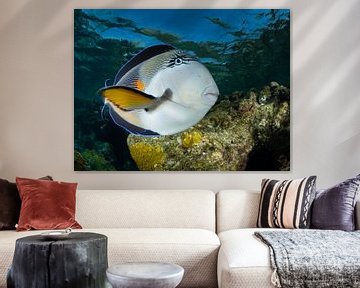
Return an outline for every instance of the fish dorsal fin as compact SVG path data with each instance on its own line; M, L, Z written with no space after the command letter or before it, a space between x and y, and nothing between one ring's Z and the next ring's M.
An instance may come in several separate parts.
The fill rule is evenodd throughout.
M153 57L162 53L170 51L175 49L173 46L164 44L159 44L161 45L155 45L144 49L137 54L128 61L118 72L115 77L113 85L116 85L123 76L130 70L141 63Z
M116 84L115 86L123 86L135 89L135 90L144 91L146 86L145 82L147 79L141 77L140 72L140 68L142 64L141 63L135 67L131 69L122 76Z

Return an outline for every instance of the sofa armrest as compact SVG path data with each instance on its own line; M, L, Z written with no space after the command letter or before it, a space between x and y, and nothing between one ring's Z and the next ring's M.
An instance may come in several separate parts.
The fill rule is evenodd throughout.
M355 212L355 222L356 222L355 224L356 230L360 230L360 199L358 199L356 203Z

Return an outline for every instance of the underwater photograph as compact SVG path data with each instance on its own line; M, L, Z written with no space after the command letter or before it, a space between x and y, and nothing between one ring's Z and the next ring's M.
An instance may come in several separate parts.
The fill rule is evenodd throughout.
M74 171L290 171L290 9L74 9Z

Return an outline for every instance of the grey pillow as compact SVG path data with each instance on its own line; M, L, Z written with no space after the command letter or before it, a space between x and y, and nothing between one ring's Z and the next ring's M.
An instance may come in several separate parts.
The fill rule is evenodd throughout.
M311 224L311 228L318 229L353 231L355 228L355 204L360 184L360 174L354 178L348 179L334 186L327 189L317 191L312 207Z

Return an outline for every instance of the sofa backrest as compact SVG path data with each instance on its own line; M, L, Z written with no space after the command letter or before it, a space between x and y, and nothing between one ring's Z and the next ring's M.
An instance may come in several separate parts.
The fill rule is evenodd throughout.
M255 228L256 226L257 216L260 198L260 191L236 190L222 190L216 194L217 220L217 233L228 230L242 228Z
M85 228L200 228L215 231L215 192L207 190L78 190L76 196L76 218L81 225Z
M224 190L216 193L217 221L217 233L228 230L243 228L255 228L256 226L258 212L260 199L260 191L236 190ZM360 230L360 200L358 198L355 209L355 220L356 230Z

